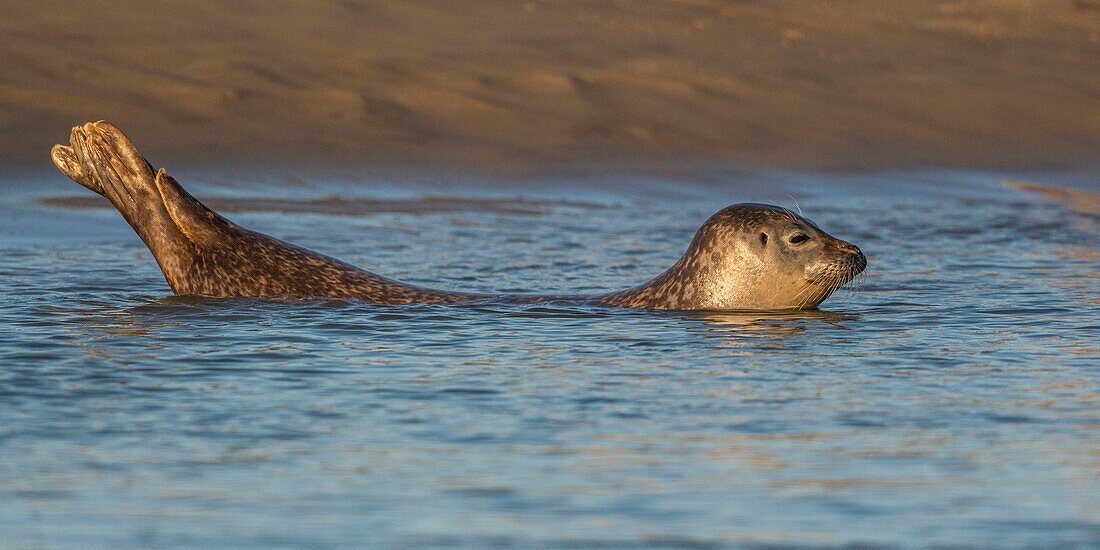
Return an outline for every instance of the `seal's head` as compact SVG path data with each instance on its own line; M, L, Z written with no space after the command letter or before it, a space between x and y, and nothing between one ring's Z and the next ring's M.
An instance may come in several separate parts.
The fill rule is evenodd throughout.
M814 307L865 269L867 260L858 247L829 235L807 219L785 208L761 204L737 204L721 210L706 221L696 234L687 252L673 270L678 271L674 276L682 285L696 287L682 309L751 310L805 309Z

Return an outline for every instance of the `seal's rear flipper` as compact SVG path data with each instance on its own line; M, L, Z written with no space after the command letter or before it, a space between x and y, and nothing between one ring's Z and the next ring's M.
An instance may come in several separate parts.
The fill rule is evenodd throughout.
M159 190L153 168L126 136L113 124L102 121L75 126L70 133L70 145L56 145L51 152L51 158L63 173L79 184L107 198L146 243L171 282L174 276L170 271L181 265L180 259L192 253L188 238L179 228L169 213Z
M174 224L187 239L200 248L223 241L226 233L235 229L235 225L208 208L192 196L162 168L156 173L155 182L165 208Z
M149 209L160 209L160 197L156 190L153 169L127 137L114 125L103 120L74 127L70 133L70 146L56 145L51 152L52 159L59 169L77 183L107 198L132 224L152 214Z
M104 191L97 185L92 177L82 171L79 160L75 152L72 147L58 144L54 146L51 152L51 157L55 165L67 176L75 182L95 192L100 195L105 195Z
M115 125L100 121L74 127L69 145L57 145L51 152L52 159L61 171L81 185L107 198L147 244L174 293L221 297L249 296L280 299L314 297L361 298L384 304L403 304L421 301L435 303L469 301L473 296L432 291L396 282L328 257L237 226L213 212L192 196L164 170L155 171L128 138Z

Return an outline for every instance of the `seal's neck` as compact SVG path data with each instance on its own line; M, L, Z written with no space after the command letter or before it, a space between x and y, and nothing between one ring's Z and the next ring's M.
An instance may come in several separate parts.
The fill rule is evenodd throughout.
M630 289L606 295L602 299L603 303L618 307L658 309L698 309L703 308L704 289L698 277L698 267L688 260L689 255L685 255L678 262L661 274L641 285Z

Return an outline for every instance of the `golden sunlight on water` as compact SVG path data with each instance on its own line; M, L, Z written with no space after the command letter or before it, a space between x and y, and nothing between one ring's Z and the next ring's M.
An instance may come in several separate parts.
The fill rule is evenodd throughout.
M914 541L982 546L1088 546L1097 531L1098 348L1098 283L1092 212L1045 200L1049 194L1004 188L992 174L934 173L818 176L800 206L823 229L861 245L871 265L863 280L812 311L793 313L639 312L569 304L381 307L333 300L281 303L172 297L145 250L114 213L20 187L0 200L5 301L0 321L10 329L0 350L0 504L4 544L35 546L349 546L368 539L389 546L694 546L861 544L904 547ZM464 187L453 208L433 189L439 208L405 208L368 184L351 191L323 182L299 203L340 194L358 210L243 206L231 216L244 224L413 282L481 291L599 292L635 284L663 269L680 254L698 223L732 197L757 198L732 174L725 185L683 190L671 208L667 190L650 196L629 188L577 189L567 180L514 188ZM806 190L804 174L767 176Z

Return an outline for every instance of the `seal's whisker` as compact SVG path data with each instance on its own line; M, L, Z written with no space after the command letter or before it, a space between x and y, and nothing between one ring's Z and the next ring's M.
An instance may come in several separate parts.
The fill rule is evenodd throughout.
M812 290L815 288L815 284L807 282L808 283L803 283L802 289L796 294L792 300L799 305L795 308L800 310L805 308L813 296Z
M804 300L801 299L806 292L812 287L812 284L807 283L803 283L799 291L792 297L791 301L795 304L794 308L799 310L803 308L805 304Z
M862 292L866 283L866 276L865 272L861 272L856 275L854 279L855 283L855 291Z
M812 283L807 285L807 293L801 302L800 309L810 306L811 302L819 303L821 301L831 293L828 287L823 287L819 284Z
M794 203L798 212L800 216L804 216L803 211L802 211L798 202L792 195L788 193L787 195Z
M843 303L847 303L851 302L854 296L854 292L852 286L846 283L842 284L838 290L844 290L840 294L839 301Z
M829 288L830 295L834 295L846 282L845 278L841 276L835 276L830 285Z

